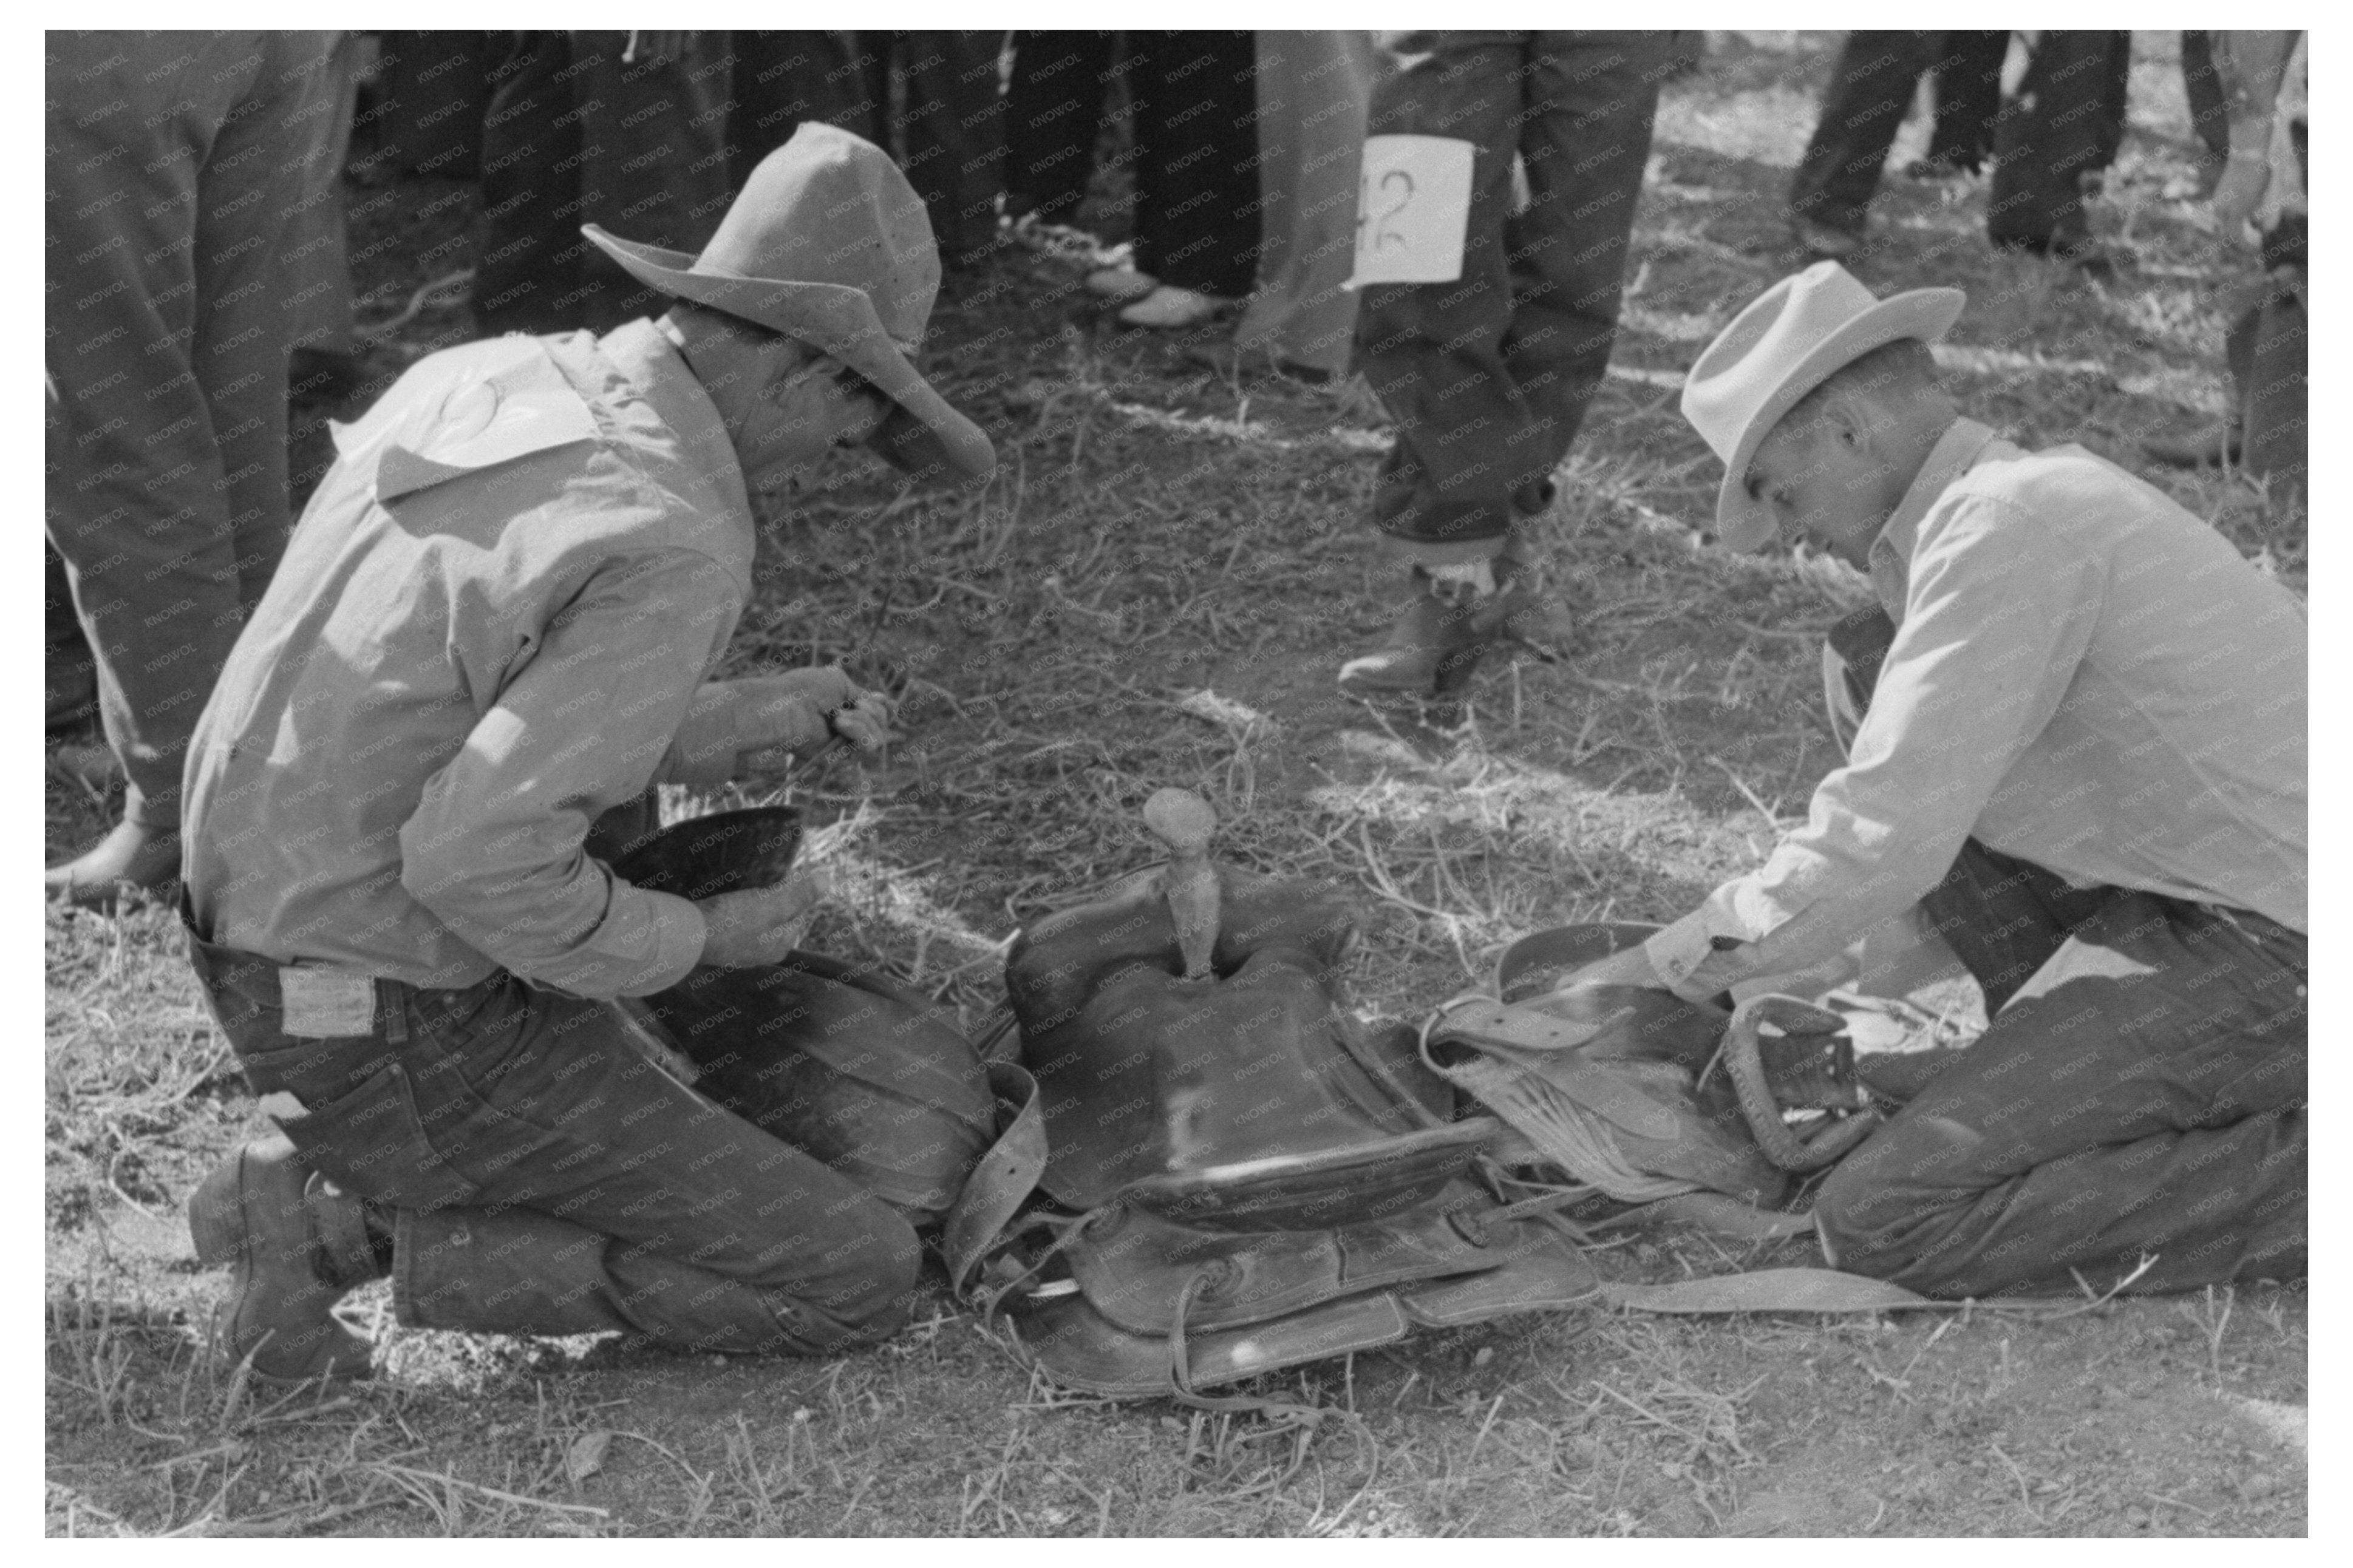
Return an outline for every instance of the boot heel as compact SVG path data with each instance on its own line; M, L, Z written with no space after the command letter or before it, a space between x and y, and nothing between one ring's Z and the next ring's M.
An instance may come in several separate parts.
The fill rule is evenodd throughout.
M234 1264L247 1248L247 1232L244 1224L239 1160L233 1159L208 1173L190 1200L188 1207L189 1228L199 1264L208 1268Z

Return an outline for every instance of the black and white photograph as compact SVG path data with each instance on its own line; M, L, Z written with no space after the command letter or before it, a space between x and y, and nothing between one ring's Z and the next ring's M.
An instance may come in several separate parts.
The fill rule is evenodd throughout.
M2311 1540L2308 1243L2308 36L2305 30L72 29L44 24L43 1536L437 1538ZM428 19L645 20L605 5Z

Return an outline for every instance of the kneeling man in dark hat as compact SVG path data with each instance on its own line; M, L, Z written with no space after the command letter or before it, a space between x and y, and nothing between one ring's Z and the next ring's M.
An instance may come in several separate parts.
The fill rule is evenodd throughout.
M897 1327L920 1260L908 1219L840 1173L659 1071L614 1000L664 992L697 967L776 963L817 896L807 880L693 900L621 880L596 853L592 828L646 809L656 784L718 784L764 752L881 741L890 708L832 668L710 681L751 592L755 493L773 489L838 447L863 442L921 479L973 481L994 467L987 437L945 405L911 362L935 299L940 268L923 204L885 154L851 134L812 124L764 161L700 258L584 233L673 307L607 333L488 339L424 359L352 426L205 710L187 763L185 884L194 965L253 1086L284 1133L247 1146L206 1181L190 1207L200 1258L235 1265L225 1348L278 1379L364 1374L371 1348L329 1310L353 1283L389 1273L403 1323L491 1332L629 1331L704 1349L821 1353Z
M2304 1272L2306 1239L2306 626L2302 603L2167 495L2076 445L2028 452L1961 415L1938 385L1929 346L1961 313L1960 291L1927 288L1880 300L1832 262L1778 283L1728 324L1692 370L1681 406L1725 464L1717 531L1736 550L1806 541L1867 574L1879 605L1835 626L1825 657L1827 696L1847 760L1817 787L1809 818L1766 861L1647 941L1576 977L1665 987L1692 1001L1824 963L1874 931L1909 923L1942 938L1982 985L1991 1027L1966 1049L1932 1055L1916 1094L1828 1176L1816 1196L1817 1231L1832 1264L1947 1299L2115 1285L2156 1291Z

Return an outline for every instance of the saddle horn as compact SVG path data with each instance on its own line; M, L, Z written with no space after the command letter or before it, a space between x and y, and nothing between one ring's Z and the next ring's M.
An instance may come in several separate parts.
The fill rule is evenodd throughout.
M1220 928L1220 889L1217 875L1208 858L1208 847L1217 824L1213 810L1203 799L1187 790L1166 786L1150 796L1144 808L1145 824L1168 847L1169 862L1161 881L1183 960L1185 979L1200 979L1211 974L1211 953Z

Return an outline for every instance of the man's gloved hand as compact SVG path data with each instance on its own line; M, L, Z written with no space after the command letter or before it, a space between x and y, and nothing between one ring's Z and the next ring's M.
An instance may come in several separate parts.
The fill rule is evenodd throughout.
M739 766L773 766L786 751L807 757L837 735L869 752L879 750L890 738L894 708L886 695L860 689L839 667L828 666L735 681L735 722L740 752Z
M821 869L795 869L778 885L697 900L707 926L701 963L718 967L746 967L779 963L804 937L821 900L831 894L830 878Z

